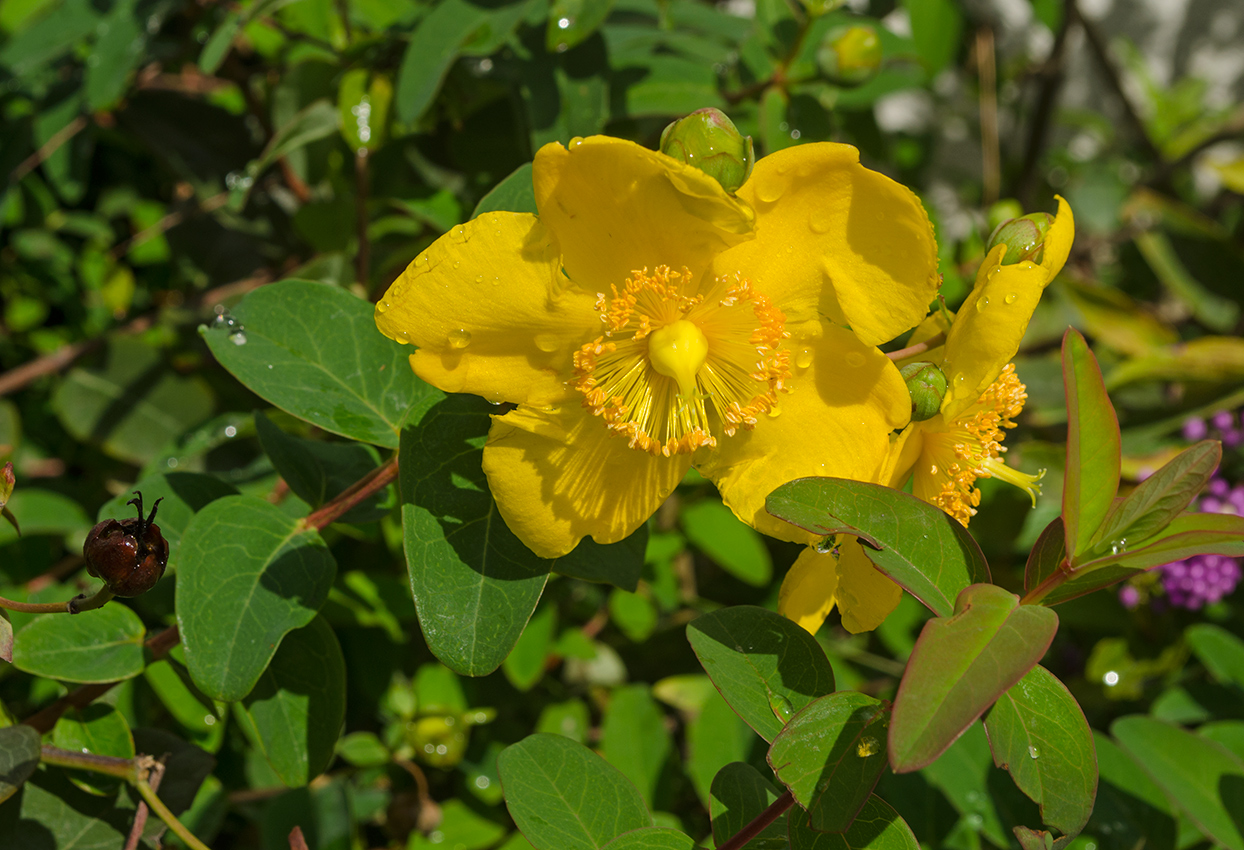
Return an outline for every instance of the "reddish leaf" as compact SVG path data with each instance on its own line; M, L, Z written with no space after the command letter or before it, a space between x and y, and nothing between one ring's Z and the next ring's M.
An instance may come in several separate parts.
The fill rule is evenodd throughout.
M1121 447L1118 421L1106 391L1099 367L1081 334L1069 328L1063 339L1063 369L1068 417L1068 431L1062 514L1065 528L1068 557L1074 565L1077 557L1087 551L1099 527L1108 515L1119 484Z

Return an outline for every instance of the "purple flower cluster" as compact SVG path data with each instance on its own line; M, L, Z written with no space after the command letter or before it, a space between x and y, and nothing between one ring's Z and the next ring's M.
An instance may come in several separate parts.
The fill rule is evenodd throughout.
M1244 443L1244 428L1240 427L1240 422L1234 412L1224 410L1213 415L1208 422L1204 419L1194 418L1187 420L1183 427L1183 436L1192 443L1211 436L1211 425L1217 437L1226 448L1234 448Z
M1174 606L1194 610L1217 601L1233 591L1242 578L1240 560L1216 554L1204 554L1161 566L1163 587L1170 602ZM1231 485L1221 477L1214 477L1209 483L1199 505L1199 511L1244 515L1244 484Z

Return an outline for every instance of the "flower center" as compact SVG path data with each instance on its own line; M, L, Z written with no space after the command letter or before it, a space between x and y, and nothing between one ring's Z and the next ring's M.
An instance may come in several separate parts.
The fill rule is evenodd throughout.
M1006 435L1002 429L1015 427L1014 419L1021 411L1026 397L1026 389L1015 374L1013 364L1008 364L999 377L961 417L940 427L928 427L924 436L924 449L914 477L913 488L917 496L938 506L966 527L980 502L981 494L974 484L978 478L996 477L1027 491L1034 504L1040 489L1038 482L1044 475L1044 469L1034 476L1007 467L999 456L1007 449L1000 444Z
M601 292L597 305L606 333L575 353L576 388L585 395L583 403L615 433L627 437L630 447L665 456L692 452L702 446L716 446L718 433L728 436L755 426L759 415L772 409L789 373L789 353L777 349L785 335L783 314L739 276L716 279L704 293L691 295L692 277L687 268L677 273L664 266L633 272L623 287L612 286L612 298Z

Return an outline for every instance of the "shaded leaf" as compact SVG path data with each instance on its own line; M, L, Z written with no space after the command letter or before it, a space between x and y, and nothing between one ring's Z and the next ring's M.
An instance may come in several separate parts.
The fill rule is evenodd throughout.
M570 553L551 562L553 571L563 575L588 581L608 583L627 591L635 591L642 573L649 536L647 525L642 526L624 540L609 544L600 544L589 536L582 539Z
M487 212L499 211L537 213L532 176L532 163L525 163L517 168L495 186L479 201L472 214L473 219Z
M1068 557L1073 566L1080 561L1108 513L1118 489L1121 451L1119 426L1098 366L1083 337L1073 329L1068 329L1063 338L1063 371L1068 417L1068 430L1062 513Z
M706 808L712 808L712 781L726 765L746 760L759 740L753 731L730 707L706 677L696 677L703 679L709 690L698 712L686 726L687 755L684 767Z
M1106 850L1130 850L1140 842L1151 850L1174 850L1176 843L1176 824L1171 804L1165 794L1149 777L1139 764L1103 732L1094 731L1095 748L1100 774L1097 799L1088 828L1098 837Z
M236 488L212 475L184 472L171 472L145 477L124 493L118 495L101 506L97 514L97 521L111 518L126 519L135 516L135 507L127 504L135 491L141 493L148 510L160 499L156 523L170 548L169 565L175 569L178 559L182 534L196 512L217 499L238 493Z
M848 830L844 833L827 833L814 831L795 816L790 817L788 830L791 850L898 850L917 850L920 846L908 825L890 805L873 794L868 799Z
M10 798L33 772L38 767L41 757L41 745L40 734L30 726L19 724L0 729L0 803Z
M693 850L697 843L689 836L672 828L652 826L630 831L619 836L604 846L609 850Z
M397 118L404 123L415 122L433 101L447 72L464 44L487 19L487 10L464 0L447 0L438 5L420 21L404 53L398 74L396 88Z
M766 511L814 534L850 533L859 538L869 559L882 571L942 618L954 612L957 594L970 585L990 581L988 566L979 547L964 527L939 508L900 491L870 483L830 478L805 478L780 486L766 499Z
M679 517L688 540L727 572L745 583L758 587L768 585L772 572L771 557L760 535L737 518L730 509L720 502L712 499L704 499L683 507Z
M1050 609L1039 606L1020 606L1017 596L997 586L978 584L967 588L957 600L955 617L928 620L909 660L895 701L889 739L890 762L896 772L915 770L934 760L1002 693L1022 678L1043 656L1057 630L1058 618Z
M100 608L73 615L45 614L35 618L16 634L13 667L46 678L79 683L101 683L128 679L142 672L144 665L143 642L146 632L140 618L124 604L115 601Z
M80 752L119 758L133 758L135 754L135 743L127 721L116 707L101 703L95 703L80 709L71 709L59 718L51 733L53 746L76 753ZM81 789L93 794L112 794L119 789L121 780L117 777L72 769L69 773L70 780Z
M718 847L736 834L778 799L780 794L776 787L755 768L748 763L733 762L724 766L712 779L710 809L714 842ZM784 812L752 839L748 846L754 850L788 850L787 823L788 813Z
M637 788L647 804L651 807L660 777L673 748L663 713L651 696L647 685L637 684L620 687L613 691L601 725L601 753L607 761L622 772Z
M1056 517L1043 530L1034 544L1027 561L1025 569L1024 585L1026 591L1031 591L1055 574L1067 556L1064 524L1061 517Z
M765 740L772 741L791 717L814 700L834 691L834 675L824 652L814 638L794 623L772 612L754 606L736 606L699 616L688 625L687 637L702 666L731 708Z
M1244 690L1244 641L1219 626L1208 623L1198 623L1189 627L1185 633L1185 638L1193 651L1210 672L1216 681L1226 684L1233 684Z

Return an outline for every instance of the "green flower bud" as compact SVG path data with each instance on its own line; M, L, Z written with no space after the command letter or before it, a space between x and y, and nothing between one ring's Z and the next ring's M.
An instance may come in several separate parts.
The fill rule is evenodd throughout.
M939 412L948 384L946 377L942 370L931 362L922 361L908 364L899 371L905 382L912 400L912 413L911 417L913 421L923 421L931 418Z
M416 756L428 766L446 769L458 764L463 757L468 743L468 728L459 717L452 715L424 716L408 726L407 739L415 751Z
M1041 263L1045 237L1050 225L1054 220L1054 216L1047 213L1034 213L1010 220L998 225L991 235L986 250L987 252L1000 244L1004 244L1008 247L1001 261L1004 265L1027 261Z
M1006 198L998 201L991 205L987 213L988 225L991 232L1000 225L1012 219L1019 218L1024 215L1023 208L1019 202L1012 198Z
M882 45L875 29L869 25L856 25L835 27L828 32L822 41L817 53L817 61L823 73L829 78L843 83L860 84L873 77L881 66L884 56Z
M741 135L735 126L725 114L714 108L704 108L666 126L661 136L660 152L702 171L717 180L727 192L734 192L743 184L750 174L755 161L752 139Z

